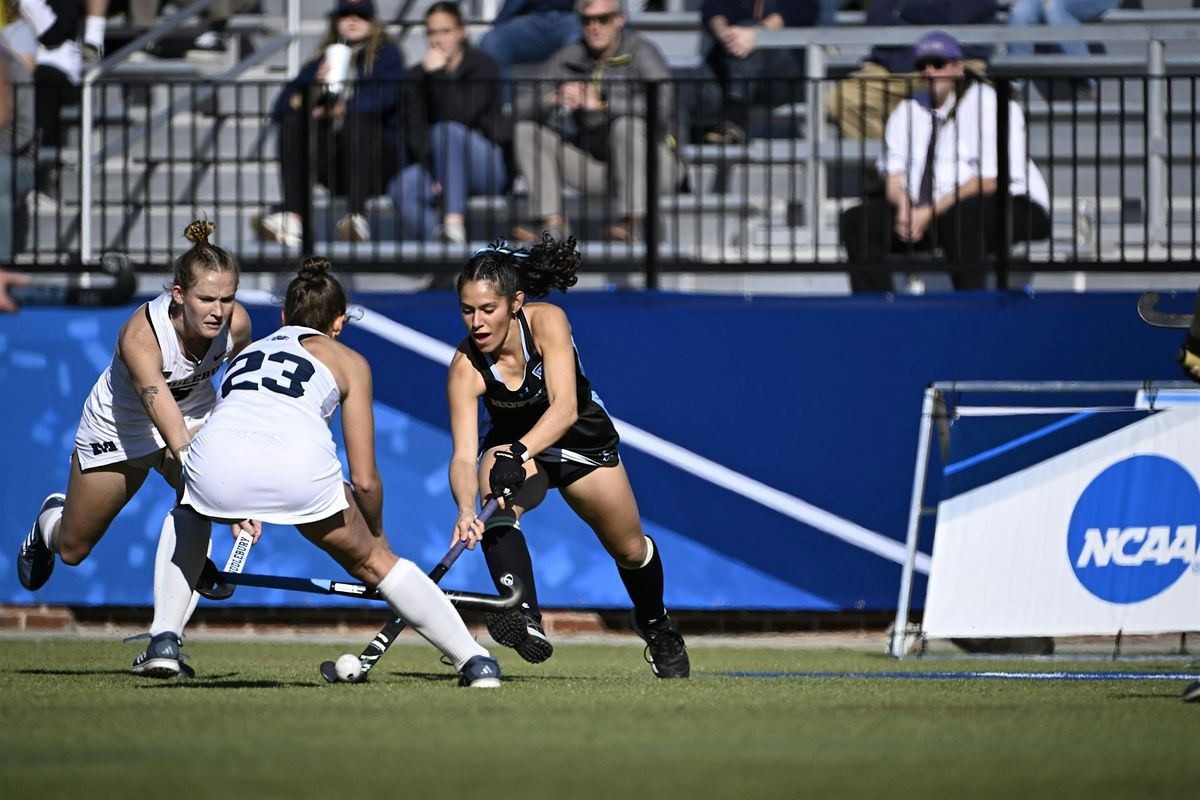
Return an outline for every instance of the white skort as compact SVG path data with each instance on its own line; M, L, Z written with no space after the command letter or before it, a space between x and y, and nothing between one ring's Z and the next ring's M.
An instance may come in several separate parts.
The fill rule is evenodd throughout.
M348 507L340 463L332 444L281 432L202 429L192 442L184 461L184 493L182 501L203 515L219 519L253 519L275 524L295 525L323 520Z

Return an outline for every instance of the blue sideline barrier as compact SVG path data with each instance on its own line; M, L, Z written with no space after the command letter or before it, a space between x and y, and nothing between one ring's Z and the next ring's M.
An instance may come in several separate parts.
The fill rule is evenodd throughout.
M922 390L930 381L956 379L1140 380L1178 378L1171 356L1180 334L1142 325L1131 294L1048 295L964 294L894 298L756 298L580 292L554 298L569 313L584 366L612 415L646 434L622 448L648 532L660 543L667 570L668 603L675 608L853 610L894 608L899 578L898 552L907 517ZM36 598L16 581L15 553L44 494L65 487L69 452L82 400L111 356L116 334L131 308L95 311L32 308L0 318L0 414L5 452L0 512L7 533L0 543L0 603L149 604L158 528L174 494L154 475L83 565L61 566ZM379 458L386 485L386 525L393 548L427 568L445 552L455 511L445 480L449 455L444 364L354 325L342 339L368 356L375 369ZM553 494L523 526L532 545L541 601L551 607L624 607L628 603L614 566L588 529ZM432 292L418 295L359 296L355 300L376 314L452 346L464 335L452 294ZM291 530L270 528L249 557L253 572L292 576L342 577L335 564ZM312 597L243 587L228 603L295 606L354 604L352 600ZM446 580L447 587L486 592L491 586L480 554L463 557ZM251 306L257 336L277 325L277 307ZM226 528L216 529L213 559L222 562L232 541ZM923 577L914 588L918 607L924 592Z

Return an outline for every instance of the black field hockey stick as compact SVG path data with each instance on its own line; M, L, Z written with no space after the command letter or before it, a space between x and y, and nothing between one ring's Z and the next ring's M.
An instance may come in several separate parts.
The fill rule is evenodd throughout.
M241 573L253 542L251 534L244 531L238 534L223 571L218 571L211 559L206 559L196 589L202 597L218 601L228 599L234 592L236 582L228 579Z
M1137 309L1142 320L1151 326L1163 328L1188 328L1193 324L1194 314L1164 312L1155 310L1160 296L1154 292L1145 292L1138 300Z
M359 655L361 673L354 682L365 682L369 672L407 625L407 621L397 615L386 623ZM436 585L467 546L466 541L459 540L427 575ZM339 678L333 661L323 661L320 666L320 674L329 683L339 682ZM477 517L479 521L486 523L499 507L499 500L493 497L488 500Z
M136 276L126 255L109 253L101 257L101 273L87 273L70 276L66 281L49 282L43 276L34 276L29 285L9 287L9 294L19 306L78 306L91 307L124 305L134 296L137 286ZM96 286L91 284L93 274L98 282Z

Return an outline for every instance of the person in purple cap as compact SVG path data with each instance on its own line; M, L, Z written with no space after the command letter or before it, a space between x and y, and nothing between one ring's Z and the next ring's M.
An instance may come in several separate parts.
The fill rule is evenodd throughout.
M341 240L366 241L372 237L364 206L369 198L385 194L387 185L406 160L400 134L399 109L407 73L400 47L377 18L374 0L339 0L329 14L328 34L314 55L285 87L273 105L272 119L280 125L278 147L283 198L282 210L254 218L253 225L263 239L294 247L301 245L303 231L302 215L308 204L309 188L298 165L309 160L315 180L329 188L332 194L347 197L348 211L337 221L336 234ZM349 65L345 76L333 74L338 56L345 53L344 47L349 47ZM309 125L307 149L302 128Z
M920 77L914 69L913 49L908 46L878 45L872 48L860 67L846 78L836 82L826 96L826 110L844 137L850 139L880 139L888 113L920 87ZM866 13L866 26L873 27L902 25L937 26L995 23L998 6L996 0L870 0ZM969 67L982 75L992 48L978 45L965 48Z
M841 236L850 264L877 265L891 255L927 251L940 252L956 289L977 289L985 287L984 257L1003 246L998 228L996 202L1010 202L1013 241L1034 241L1049 235L1049 193L1043 177L1027 155L1024 115L1019 105L1010 101L1008 138L1009 186L997 186L997 97L994 89L965 67L963 50L955 38L938 31L922 37L913 51L927 90L903 101L888 117L878 169L885 181L884 195L868 196L863 203L842 212ZM851 271L851 287L854 292L891 291L892 283L890 272L867 269Z

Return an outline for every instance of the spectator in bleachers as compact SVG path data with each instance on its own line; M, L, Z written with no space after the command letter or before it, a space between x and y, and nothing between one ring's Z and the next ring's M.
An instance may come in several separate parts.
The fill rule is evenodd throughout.
M303 233L302 214L307 205L309 186L305 185L298 164L309 162L316 178L335 195L346 195L349 211L337 222L336 233L341 240L367 241L371 232L365 213L366 200L382 194L403 163L398 115L406 71L400 47L377 18L373 0L339 0L330 13L327 34L317 53L282 90L272 109L272 119L280 124L279 153L283 201L283 210L254 219L255 228L263 238L292 246L300 244ZM343 76L335 74L344 45L349 48L347 73ZM306 132L312 144L309 150L302 148Z
M699 93L698 108L692 108L693 126L703 127L705 140L712 143L732 143L745 142L752 102L762 102L775 105L790 101L792 89L804 74L802 49L759 48L757 38L759 29L773 30L788 27L810 27L817 24L821 11L820 0L704 0L701 10L704 32L702 47L705 55L704 82ZM713 78L720 82L721 91L714 91ZM705 118L714 113L719 116L711 122Z
M84 0L85 17L83 34L80 41L80 48L82 57L89 62L97 62L103 58L105 48L104 46L110 0Z
M996 90L967 69L962 48L955 39L937 31L919 39L914 49L915 61L929 90L902 102L886 121L885 150L877 165L886 182L883 196L868 196L863 203L842 213L841 238L850 262L882 263L890 254L940 249L946 260L959 268L950 271L956 289L975 289L985 287L984 256L1008 245L996 230L996 201L1010 201L1013 238L1018 241L1042 240L1049 235L1049 192L1040 171L1027 156L1024 118L1019 104L1010 101L1009 158L1010 182L1005 190L997 186ZM851 272L852 291L890 291L893 285L890 272Z
M542 230L549 230L555 239L565 239L569 229L562 203L562 188L571 187L592 195L606 195L618 218L608 226L608 238L631 242L640 236L640 226L646 211L646 156L650 146L658 147L658 189L667 193L679 187L685 176L670 127L674 106L666 58L653 42L626 27L625 0L577 0L584 33L584 40L559 50L540 70L537 85L518 95L514 148L518 167L529 183L529 203L534 225L517 225L512 237L521 242L540 241ZM646 114L645 81L659 81L659 111L654 139L651 143Z
M1104 14L1119 5L1120 0L1012 0L1009 12L1008 21L1010 25L1077 25L1082 23L1099 21ZM1063 42L1050 47L1064 54L1075 56L1087 56L1089 52L1087 44L1080 42ZM1010 43L1007 51L1014 55L1030 55L1033 51L1032 45L1025 43ZM1092 89L1095 83L1085 78L1078 83L1081 88Z
M416 162L404 168L388 190L400 216L400 231L405 239L438 239L458 243L466 242L465 213L469 195L504 193L510 180L504 149L511 143L511 125L504 114L499 95L499 73L494 60L469 44L463 18L456 2L436 2L427 10L424 21L429 48L423 60L411 70L409 98L405 105L406 142Z
M36 68L36 57L38 46L37 39L30 24L22 17L18 0L4 0L0 10L0 41L22 64L31 76Z
M56 151L55 161L38 166L37 185L39 202L52 202L57 198L62 149L65 143L62 121L62 108L79 104L82 63L76 39L80 7L80 0L21 0L21 11L37 35L38 47L33 78L35 86L35 117L40 146Z
M859 69L835 84L826 96L826 108L831 118L839 127L843 137L851 139L879 139L883 134L884 122L895 107L921 85L921 76L915 73L912 47L874 46ZM937 26L994 23L999 6L996 0L870 0L866 15L866 25L870 27L901 25ZM971 71L983 75L991 48L986 46L964 47Z
M504 83L504 96L506 103L511 95L511 66L517 64L538 64L545 61L557 51L579 40L581 35L581 29L575 10L575 0L505 0L494 20L492 29L483 36L478 47L496 62Z
M23 63L12 53L4 43L0 41L0 265L11 265L20 234L17 228L18 212L23 210L17 206L34 186L34 162L33 157L35 133L32 78Z

